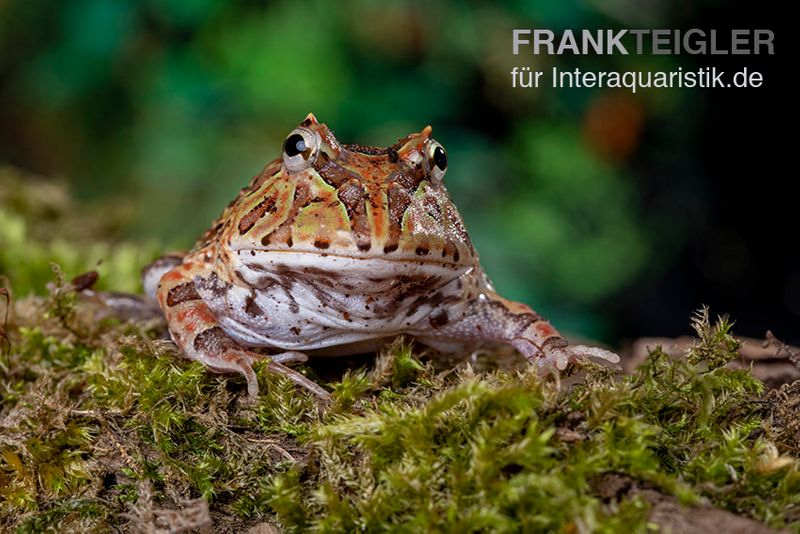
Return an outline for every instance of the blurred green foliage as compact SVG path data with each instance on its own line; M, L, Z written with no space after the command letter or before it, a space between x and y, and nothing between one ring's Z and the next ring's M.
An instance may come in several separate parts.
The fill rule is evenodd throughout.
M634 163L647 123L678 124L693 112L684 95L669 91L636 96L579 90L511 90L509 73L514 64L548 68L556 57L510 54L512 27L600 27L669 19L664 6L643 6L624 16L616 3L529 2L481 3L443 2L313 1L298 2L79 0L67 2L29 0L0 2L0 159L47 174L65 175L83 199L126 198L136 211L127 232L172 246L188 247L248 179L279 154L283 136L311 110L346 142L385 144L429 124L450 153L449 188L466 220L486 268L504 295L528 302L567 328L598 336L609 336L602 309L645 272L659 269L654 253L656 234L662 254L675 244L681 223L642 210ZM641 66L642 57L586 58L612 68ZM680 150L679 132L650 142L648 150Z
M123 201L86 204L80 208L67 193L63 182L50 181L9 168L0 168L0 287L10 288L19 297L34 293L44 293L48 282L52 280L54 263L60 265L70 277L95 269L100 275L97 288L131 292L140 291L140 272L142 267L158 256L159 248L155 240L125 241L118 238L123 229L130 224L131 212Z

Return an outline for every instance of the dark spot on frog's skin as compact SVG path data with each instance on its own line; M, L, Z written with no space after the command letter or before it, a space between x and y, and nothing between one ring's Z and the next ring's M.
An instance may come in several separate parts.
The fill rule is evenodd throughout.
M429 253L429 249L427 247L423 246L418 246L416 249L415 253L420 256L426 255Z
M256 255L256 251L254 250L249 251L251 252L251 256L255 256Z
M556 334L552 337L550 337L543 342L541 349L545 352L551 349L556 348L562 348L567 346L568 342L563 338Z
M456 249L453 256L453 260L454 262L458 262L460 257L458 250Z
M256 271L263 272L267 272L267 270L264 266L257 263L247 263L246 266L250 269Z
M328 248L329 248L331 242L320 239L318 239L314 241L314 246L317 248L324 250Z
M290 235L287 239L286 243L287 247L291 248L293 245L293 240L291 236Z
M266 235L261 239L261 244L264 246L268 246L270 243L270 234Z
M358 245L358 249L363 252L368 252L371 248L371 242L368 242L364 243L359 243Z
M289 308L292 313L299 313L299 306L295 300L291 300L289 304Z
M448 323L449 319L447 310L443 310L431 316L430 315L429 320L430 325L435 329L437 329L444 325Z
M193 282L187 282L173 287L168 291L166 302L169 307L172 307L187 301L196 300L200 299Z
M265 312L260 308L256 302L256 296L254 291L252 291L247 297L245 301L245 305L244 309L247 314L253 317L263 317Z
M345 320L349 322L353 322L352 321L351 315L347 312L346 311L342 313L342 315Z
M386 245L384 248L384 253L387 254L391 253L397 250L398 248L398 244L389 244L391 245Z
M300 328L296 327L291 327L290 330L295 336L299 336L301 331Z
M312 122L311 118L307 118L300 124L303 126L307 127L311 126Z
M427 303L428 299L424 296L420 296L415 299L410 305L406 313L406 317L409 317L415 314L419 307Z
M395 286L395 291L394 300L399 303L412 296L420 294L423 295L420 299L426 299L426 295L435 288L439 286L441 282L441 278L437 276L419 276L415 277L407 276L399 276L398 282Z
M429 297L425 295L419 297L412 301L406 314L406 318L415 314L421 305L427 305L431 307L435 307L441 304L445 299L444 295L440 292L437 291L433 296Z
M258 278L254 283L246 282L246 283L254 288L264 290L269 289L277 285L280 285L277 280L269 276L264 276Z
M391 163L397 163L399 157L398 153L396 149L392 147L391 147L387 149L387 153L388 159Z

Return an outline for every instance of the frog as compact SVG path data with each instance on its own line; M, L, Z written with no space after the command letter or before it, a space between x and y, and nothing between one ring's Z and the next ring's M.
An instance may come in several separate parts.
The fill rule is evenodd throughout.
M444 184L449 160L444 146L433 138L431 125L386 147L341 143L330 128L311 113L283 139L282 155L268 163L238 194L189 252L163 256L142 271L145 291L162 309L171 338L185 356L218 373L239 373L246 379L248 396L256 398L260 392L253 364L265 359L268 371L282 375L322 398L330 397L325 389L290 366L313 357L375 352L397 336L408 336L424 346L443 353L510 346L535 367L564 370L569 363L590 356L617 363L618 355L598 347L571 344L544 318L527 305L501 297L484 271L464 223Z

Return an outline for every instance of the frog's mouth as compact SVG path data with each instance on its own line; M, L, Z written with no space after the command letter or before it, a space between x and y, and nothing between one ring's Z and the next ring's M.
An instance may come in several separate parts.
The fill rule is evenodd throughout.
M314 251L283 251L250 249L237 251L236 271L239 277L250 283L250 278L257 279L267 273L278 276L288 276L296 278L309 277L327 278L329 283L353 283L366 282L374 284L384 282L390 285L408 277L419 278L434 278L445 284L473 270L471 265L417 258L411 259L399 257L394 258L340 255Z

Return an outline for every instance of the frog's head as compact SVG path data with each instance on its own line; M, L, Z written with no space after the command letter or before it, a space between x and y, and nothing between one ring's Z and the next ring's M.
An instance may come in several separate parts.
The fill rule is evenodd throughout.
M310 114L285 139L281 158L272 162L229 209L229 244L235 250L298 251L367 258L380 257L399 260L465 266L473 262L474 252L460 215L450 199L443 182L448 162L445 148L432 138L430 126L400 139L388 148L341 144L328 127Z

